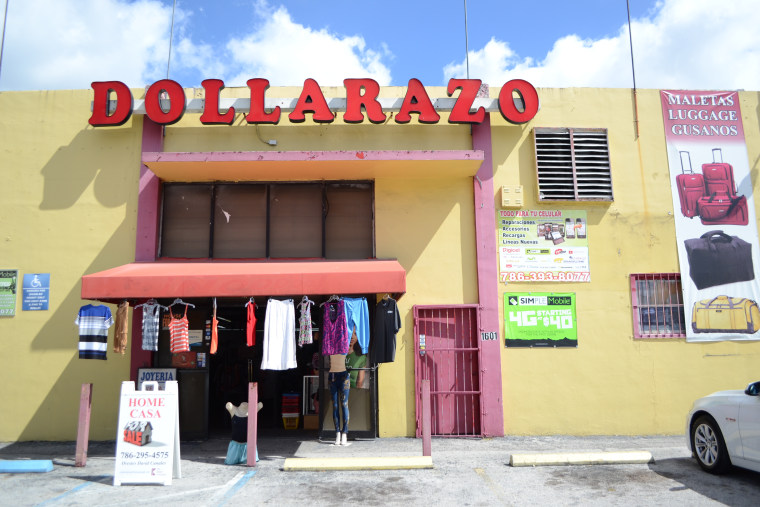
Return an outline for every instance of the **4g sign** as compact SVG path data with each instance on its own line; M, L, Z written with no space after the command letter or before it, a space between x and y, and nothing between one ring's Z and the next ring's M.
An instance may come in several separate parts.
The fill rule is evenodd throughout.
M121 81L105 81L91 83L94 94L92 114L88 122L94 126L120 126L132 116L134 101L130 89ZM374 79L344 79L345 95L345 108L342 120L348 123L362 123L366 112L368 121L380 125L388 120L379 96L381 87ZM146 91L144 102L146 116L157 124L168 125L178 122L185 113L187 100L184 89L175 80L163 79L152 84ZM498 99L498 110L506 121L515 124L522 124L531 120L537 113L539 106L537 90L528 82L518 78L503 84ZM473 107L483 82L476 79L450 79L446 93L450 97L459 91L447 120L453 124L477 124L485 121L485 107ZM313 79L306 79L295 105L287 117L291 123L303 123L308 112L315 123L331 123L337 118L324 96L318 83ZM440 122L440 116L421 81L413 78L409 80L406 92L399 110L392 118L397 124L410 123L412 113L417 114L419 123L434 124ZM278 124L282 111L279 105L269 110L265 107L265 95L270 83L267 79L248 79L247 84L250 91L250 107L245 117L247 124ZM220 94L225 85L220 79L207 79L202 82L205 97L200 122L205 125L232 124L236 113L234 106L220 111ZM514 94L522 99L522 111L515 105ZM111 110L113 101L116 109Z
M577 347L577 337L575 303L575 294L533 293L528 294L504 293L505 347Z

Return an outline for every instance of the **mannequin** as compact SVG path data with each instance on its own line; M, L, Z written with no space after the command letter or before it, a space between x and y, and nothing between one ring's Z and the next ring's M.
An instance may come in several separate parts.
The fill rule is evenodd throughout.
M225 407L230 414L232 427L232 435L225 461L228 465L247 463L247 437L248 415L248 402L242 402L238 407L229 401ZM263 403L259 402L257 406L257 411L261 410ZM258 461L258 454L256 450L256 461Z
M348 403L350 388L350 377L349 373L346 369L346 354L335 354L330 356L330 368L328 374L328 380L333 406L333 417L336 430L336 436L335 445L349 446L347 435L348 431L349 415ZM352 339L355 339L355 333Z

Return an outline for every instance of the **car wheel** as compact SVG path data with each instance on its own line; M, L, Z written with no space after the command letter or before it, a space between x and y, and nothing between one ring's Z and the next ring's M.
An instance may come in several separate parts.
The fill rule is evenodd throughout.
M717 424L713 418L707 415L703 415L698 418L692 426L691 435L692 448L694 451L698 462L701 468L706 471L715 474L723 473L730 467L731 463L723 437Z

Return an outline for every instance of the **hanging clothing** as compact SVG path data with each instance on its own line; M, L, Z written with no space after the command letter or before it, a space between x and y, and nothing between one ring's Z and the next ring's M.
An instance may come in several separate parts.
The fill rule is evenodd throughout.
M117 309L115 323L114 346L114 352L124 355L126 352L128 341L128 313L129 305L128 301L124 300L119 305Z
M370 335L369 326L369 316L367 300L363 298L343 298L345 306L345 312L347 324L347 329L349 340L355 329L359 345L361 346L362 354L367 354L369 346Z
M295 314L293 299L282 301L270 299L267 304L264 328L264 334L263 353L261 369L278 370L285 370L297 367L296 357Z
M396 344L396 335L401 327L401 321L396 302L391 297L380 301L376 306L375 313L373 341L373 345L370 357L372 363L392 362L395 360Z
M255 302L250 301L246 304L247 310L247 316L246 339L247 347L251 347L255 345L255 327L256 323L255 308Z
M188 335L189 325L187 317L187 305L185 305L185 311L183 317L176 317L170 309L171 320L169 325L170 339L170 352L174 353L185 352L189 351L189 337Z
M146 303L142 305L142 350L151 351L158 351L158 340L160 320L160 311L162 306L157 303Z
M218 330L217 309L216 298L213 298L213 313L211 325L211 333L210 354L216 354L218 346Z
M108 337L108 330L114 323L110 309L106 306L89 304L81 307L75 320L75 324L79 326L79 359L95 359L106 360Z
M315 303L307 298L304 298L299 304L300 317L299 322L299 336L298 345L301 347L306 344L311 344L313 341L313 336L311 312L311 306Z
M348 335L345 313L345 305L343 300L338 300L325 303L323 316L322 337L322 355L347 354L349 350L350 335Z

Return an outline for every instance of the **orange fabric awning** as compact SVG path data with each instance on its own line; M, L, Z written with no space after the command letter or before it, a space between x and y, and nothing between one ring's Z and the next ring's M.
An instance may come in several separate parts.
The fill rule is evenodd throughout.
M388 293L398 297L406 291L406 272L397 260L374 260L340 261L313 260L309 261L171 261L135 262L99 272L82 276L81 299L112 301L125 299L270 296L285 296L378 293Z

